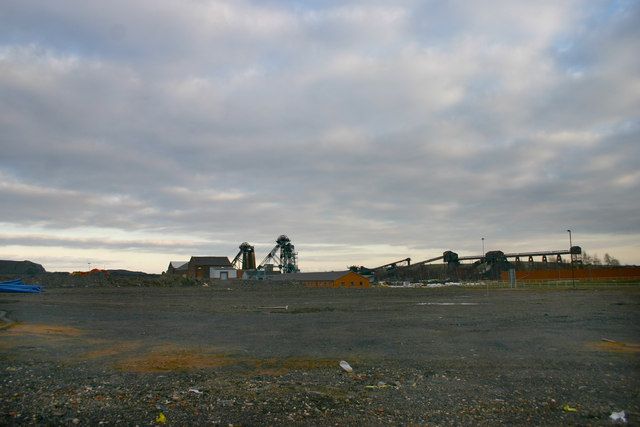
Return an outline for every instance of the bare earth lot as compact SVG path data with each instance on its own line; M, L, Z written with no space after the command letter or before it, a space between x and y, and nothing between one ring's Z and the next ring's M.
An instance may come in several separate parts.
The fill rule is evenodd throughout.
M408 289L332 290L267 285L245 287L223 285L206 288L55 288L39 295L0 294L0 308L13 323L0 330L0 424L105 424L150 425L164 420L156 418L162 413L168 425L218 424L249 425L299 424L310 425L369 425L392 424L447 425L609 425L611 411L627 410L632 425L637 425L640 418L640 287L563 290ZM348 375L337 366L341 359L349 362L355 371ZM286 310L268 307L289 306Z

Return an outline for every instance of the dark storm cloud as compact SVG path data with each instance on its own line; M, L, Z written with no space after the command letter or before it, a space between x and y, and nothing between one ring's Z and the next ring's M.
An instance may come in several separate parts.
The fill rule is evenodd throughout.
M610 8L586 2L343 2L299 3L285 2L119 2L97 3L8 1L0 15L0 123L2 223L18 227L71 231L67 241L41 235L23 240L24 245L169 250L142 237L139 244L102 244L79 237L77 228L88 227L194 237L232 249L244 239L268 246L278 234L288 233L308 245L397 245L418 250L469 248L469 241L487 233L504 240L513 235L525 240L577 227L584 233L626 234L639 232L638 201L629 196L638 190L639 124L638 2L622 2ZM14 233L4 244L19 244Z

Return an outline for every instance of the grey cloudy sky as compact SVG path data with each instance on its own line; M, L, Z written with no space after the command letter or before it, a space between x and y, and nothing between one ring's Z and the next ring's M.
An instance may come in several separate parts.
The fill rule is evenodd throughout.
M640 2L591 0L367 1L61 1L3 0L0 9L0 258L35 260L50 270L84 269L89 261L96 266L162 271L171 259L187 259L191 255L234 255L240 242L254 243L261 258L281 233L289 235L299 251L302 270L341 269L351 264L374 265L409 256L418 261L450 249L462 254L479 253L483 236L489 249L516 250L555 249L568 246L566 228L572 228L576 242L589 252L610 253L626 263L640 263Z

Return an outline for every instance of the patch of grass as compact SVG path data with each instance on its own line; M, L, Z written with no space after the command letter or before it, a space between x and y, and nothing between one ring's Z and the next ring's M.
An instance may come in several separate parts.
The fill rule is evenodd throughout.
M601 341L599 342L591 343L588 345L597 350L619 353L629 353L633 354L640 353L640 344L634 343L629 343L614 341Z
M124 346L120 343L83 354L84 358L95 358L115 356L120 356L115 363L116 369L123 371L145 373L175 371L179 372L233 366L239 367L248 376L282 376L294 371L308 371L329 368L339 369L337 361L332 359L309 358L305 357L273 358L262 359L258 358L235 357L231 355L218 353L213 349L191 348L179 347L173 344L156 346L145 352L139 353L140 344L132 341L129 346ZM127 355L121 354L128 351L137 353Z
M197 349L186 349L172 345L170 346L161 346L155 347L146 353L141 355L127 357L116 362L115 367L120 370L132 372L147 373L173 371L188 371L207 368L216 368L229 365L234 364L234 360L223 354L215 354L201 351Z
M62 325L38 324L14 323L7 330L7 335L17 336L18 335L27 335L50 336L80 336L84 332L77 328Z
M85 353L80 355L79 359L83 360L87 360L107 357L116 356L123 354L123 353L135 351L141 348L143 344L140 342L128 341L130 342L115 342L110 345L94 350Z

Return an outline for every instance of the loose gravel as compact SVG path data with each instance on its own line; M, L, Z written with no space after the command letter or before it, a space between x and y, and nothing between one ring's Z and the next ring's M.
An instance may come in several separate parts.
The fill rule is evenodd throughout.
M632 426L640 420L640 289L632 287L573 290L386 289L352 290L310 289L294 286L247 286L220 284L207 287L129 288L55 288L39 295L0 295L0 308L14 324L0 331L0 420L1 425L281 425L611 425L610 413L625 410ZM338 365L345 359L354 370L348 374Z

